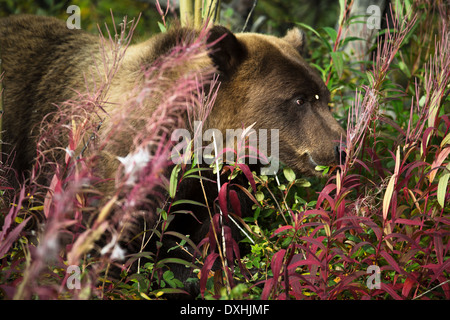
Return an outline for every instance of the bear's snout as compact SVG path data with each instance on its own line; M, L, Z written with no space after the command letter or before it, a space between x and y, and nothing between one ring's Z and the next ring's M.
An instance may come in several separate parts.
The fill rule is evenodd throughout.
M344 164L346 160L346 155L347 157L346 151L345 151L347 147L345 143L340 143L336 144L334 149L335 153L335 159L337 164Z

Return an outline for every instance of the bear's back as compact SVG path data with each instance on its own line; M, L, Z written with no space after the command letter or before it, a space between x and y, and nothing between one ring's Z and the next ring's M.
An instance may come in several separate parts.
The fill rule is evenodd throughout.
M80 70L92 64L91 54L98 46L98 38L81 30L72 30L67 28L64 22L55 18L24 15L18 15L0 19L0 56L2 60L2 69L4 73L3 86L4 90L3 97L3 135L2 140L9 143L3 145L3 152L9 154L12 148L10 144L16 146L16 167L19 171L29 168L29 159L34 157L36 153L36 147L29 139L29 133L40 124L45 115L55 110L54 103L59 103L70 99L73 95L72 88L76 88L80 80Z

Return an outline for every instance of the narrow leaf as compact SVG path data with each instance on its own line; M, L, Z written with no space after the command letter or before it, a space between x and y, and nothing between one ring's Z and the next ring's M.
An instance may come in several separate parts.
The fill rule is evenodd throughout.
M198 267L194 264L188 261L178 258L164 258L166 259L159 260L156 265L155 267L156 269L160 268L165 265L170 263L173 264L178 264L191 267L192 268L196 268Z
M229 194L229 198L234 212L237 216L241 217L242 216L241 211L241 205L236 191L234 190L230 190Z
M450 173L448 172L447 172L439 179L437 191L437 200L441 207L442 208L444 208L445 200L447 194L447 190L448 182L450 177ZM446 166L449 167L450 165Z
M103 222L107 217L112 210L114 205L115 205L118 198L116 194L114 197L109 200L101 210L96 220L95 224L97 225Z
M398 300L402 300L402 297L397 294L390 284L388 284L381 282L380 287L380 289L386 292L391 295L394 299Z
M383 201L383 220L386 220L387 218L388 213L391 200L394 189L395 182L396 178L396 174L393 174L390 179L387 187L386 190Z
M332 58L335 68L339 78L341 78L342 75L344 70L344 61L343 57L342 52L331 52L330 54Z
M386 260L390 266L394 268L394 270L401 274L405 274L405 271L401 269L397 262L394 259L390 254L385 251L381 251L380 253Z
M261 296L261 300L267 300L269 296L270 292L271 292L275 282L275 279L271 278L267 280L266 279L265 283Z
M173 168L170 179L169 192L170 197L173 198L175 197L176 189L177 191L178 181L178 175L181 168L180 165L177 165Z
M437 233L434 237L434 245L437 259L439 264L443 264L444 260L444 250L443 246L442 235L438 234Z
M15 205L10 208L9 212L4 219L2 229L0 232L0 243L6 236L10 227L15 219L22 205L22 203L25 197L25 188L22 188L20 192L18 200Z
M228 182L224 184L221 186L218 197L219 201L219 205L222 212L222 213L227 220L228 218L227 197L227 187L229 183Z
M293 226L289 225L284 225L286 226L283 226L279 228L274 231L273 236L274 236L284 231L288 230L293 229Z
M250 183L254 193L255 191L256 193L256 186L255 181L251 172L248 166L244 164L238 164L239 167L242 171Z
M270 293L274 287L275 287L279 277L283 263L283 259L286 252L285 248L280 250L273 255L271 263L271 267L273 275L273 279L269 279L265 284L261 298L262 299L264 300L268 298Z
M26 225L28 221L32 217L29 217L23 221L18 225L10 232L8 234L5 239L0 239L0 257L3 257L9 250L11 246L18 238L21 232Z
M441 142L440 146L441 148L445 146L446 144L450 144L450 133L448 133Z
M450 153L450 146L446 148L442 150L441 150L439 154L433 162L431 168L429 178L429 179L431 183L434 179L437 172L436 168L441 166L444 160L446 160L448 156Z
M172 206L174 206L182 204L188 204L197 205L199 206L206 207L206 205L202 203L196 201L185 199L181 199L183 200L178 200L172 203Z
M407 277L403 285L402 291L402 295L407 298L408 297L411 290L415 282L413 278Z
M178 232L174 231L166 231L165 234L167 235L171 235L179 238L184 241L186 241L200 256L201 254L201 252L200 251L192 240L186 236Z
M215 261L219 256L219 254L214 252L209 254L206 258L203 266L201 270L200 285L200 291L203 298L206 287L206 284L208 277L210 271Z
M337 37L337 32L334 28L328 27L323 27L322 29L328 34L333 43L336 41Z

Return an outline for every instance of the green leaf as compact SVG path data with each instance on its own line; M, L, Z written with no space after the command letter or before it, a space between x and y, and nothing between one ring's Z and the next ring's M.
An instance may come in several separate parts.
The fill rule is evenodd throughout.
M308 30L312 31L317 36L320 38L322 38L318 32L314 29L308 25L307 25L303 23L297 22L296 24L307 29Z
M336 41L337 37L337 33L335 29L330 27L323 27L323 29L330 37L333 43Z
M342 47L346 45L348 43L354 41L365 41L365 39L360 37L350 36L340 41L340 46Z
M198 267L194 264L185 260L177 258L167 258L159 261L157 263L155 267L156 268L160 268L165 265L169 263L173 263L182 265L194 268L196 268Z
M389 210L389 208L394 189L396 178L396 174L392 175L390 179L387 187L385 193L383 200L382 212L383 214L383 220L386 220Z
M293 170L289 168L284 168L283 171L285 178L290 182L294 181L296 178L296 176Z
M158 26L161 32L164 33L168 30L167 29L162 23L158 21Z
M174 275L172 271L168 270L163 273L163 278L166 282L170 281L174 279Z
M449 179L450 177L450 173L448 172L447 172L439 179L437 191L437 198L438 202L442 208L444 208L446 193L447 188ZM449 168L450 167L450 163L447 167Z
M168 215L166 211L162 209L158 209L158 213L162 216L162 218L164 221L167 220Z
M344 68L344 64L343 53L341 52L331 52L330 54L332 58L335 68L339 78L342 76Z
M440 147L443 148L446 144L450 144L450 133L448 133L441 142Z
M303 188L311 187L311 185L310 181L307 180L303 178L301 178L296 180L295 179L295 184L300 187L305 187Z
M178 175L181 168L179 164L173 168L170 179L169 192L170 197L173 198L175 197L176 192L178 184Z
M323 37L314 29L308 25L305 25L307 24L297 22L296 24L314 33L323 43L323 44L327 46L329 52L333 51L332 50L332 48L329 42Z
M171 235L179 238L182 240L180 244L182 246L184 246L186 242L187 243L191 246L193 250L194 250L200 255L202 254L195 244L189 237L189 235L184 235L178 232L174 231L168 231L164 234L169 235ZM167 251L174 250L172 249L179 247L177 246L175 247L170 249Z
M411 77L411 74L409 69L405 63L404 61L399 61L398 66L401 71L409 78Z
M375 80L372 72L370 71L366 71L366 74L370 87L374 87L375 85Z
M189 204L196 205L204 207L206 207L206 205L202 203L196 201L185 199L181 200L178 200L172 203L172 206L175 206L181 204Z
M323 175L326 175L328 172L330 168L329 166L323 166L319 165L315 167L315 170L318 171L323 171Z
M192 174L195 173L203 171L211 171L211 169L209 168L197 167L195 167L191 169L186 171L183 176L184 177Z
M256 200L260 202L264 200L264 193L260 191L258 191L258 193L257 191L255 195L256 199Z
M339 0L340 10L340 14L338 22L341 26L342 25L342 21L344 17L345 10L346 4L347 1L345 0Z

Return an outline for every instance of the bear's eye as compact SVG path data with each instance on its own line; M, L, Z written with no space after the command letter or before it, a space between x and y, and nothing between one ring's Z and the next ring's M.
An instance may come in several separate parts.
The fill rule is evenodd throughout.
M295 101L296 104L300 106L304 104L305 102L306 101L302 98L296 98Z

